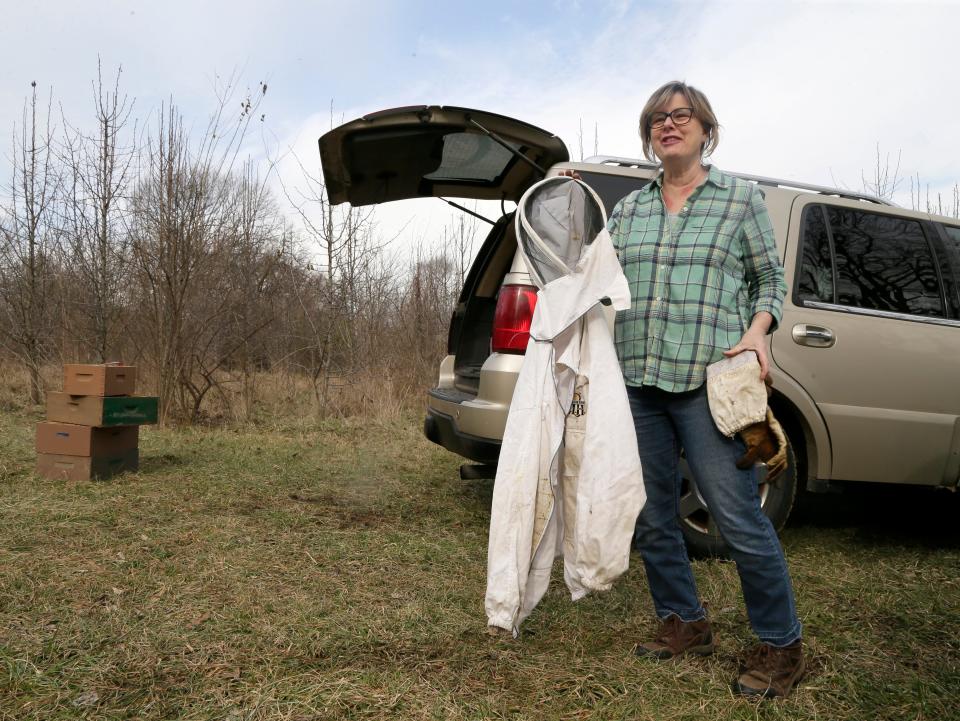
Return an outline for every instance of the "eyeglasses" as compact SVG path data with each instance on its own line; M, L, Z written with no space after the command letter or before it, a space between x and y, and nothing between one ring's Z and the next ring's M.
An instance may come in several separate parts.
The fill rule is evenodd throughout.
M693 115L693 109L689 107L679 107L670 112L657 112L650 115L649 128L654 129L663 127L667 118L671 118L674 124L678 126L689 123Z

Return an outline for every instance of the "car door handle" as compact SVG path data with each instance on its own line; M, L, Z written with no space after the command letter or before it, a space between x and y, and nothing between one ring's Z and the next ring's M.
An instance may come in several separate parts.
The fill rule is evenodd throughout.
M835 344L836 340L832 330L828 328L814 325L802 324L795 324L792 329L792 337L795 343L806 346L826 348L831 347Z

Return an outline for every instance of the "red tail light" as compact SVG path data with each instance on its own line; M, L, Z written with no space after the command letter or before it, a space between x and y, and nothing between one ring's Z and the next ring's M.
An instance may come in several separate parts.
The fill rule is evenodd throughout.
M537 290L535 286L519 285L505 285L500 290L494 317L491 345L493 352L523 354L527 347L531 322L537 299Z

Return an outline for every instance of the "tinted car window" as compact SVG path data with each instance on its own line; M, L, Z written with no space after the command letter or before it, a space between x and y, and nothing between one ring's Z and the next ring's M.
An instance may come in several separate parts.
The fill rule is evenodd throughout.
M952 318L960 318L960 227L941 225L945 234L947 270L943 273L947 293L948 304L953 308Z
M837 275L837 302L844 305L917 315L943 315L942 296L934 258L919 221L829 206L827 212L832 233Z
M960 256L960 227L947 226L945 224L943 227L949 240L951 241L952 250L956 256Z
M648 184L650 181L646 179L628 177L581 171L581 176L584 182L590 186L601 197L607 216L609 217L616 203L629 193Z
M803 219L801 268L798 279L798 295L801 300L810 300L831 303L835 302L832 255L823 206L809 206L804 210Z
M832 206L808 206L804 214L800 273L797 285L798 301L814 300L861 308L925 316L944 316L942 289L934 256L920 223L916 220Z

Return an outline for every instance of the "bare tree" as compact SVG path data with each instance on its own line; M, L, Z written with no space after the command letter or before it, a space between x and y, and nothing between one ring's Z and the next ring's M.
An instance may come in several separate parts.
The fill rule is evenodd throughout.
M918 174L910 177L910 185L911 207L915 210L921 210L929 213L956 218L960 218L960 184L955 184L950 191L950 196L945 202L942 193L936 193L934 197L931 197L929 184L923 185Z
M413 259L411 278L404 296L401 310L410 352L403 354L403 361L410 366L409 383L418 384L435 371L437 363L442 355L450 313L453 309L459 287L455 287L457 259L451 248L444 248L439 253L425 254L422 248L418 248Z
M219 104L198 144L192 148L179 113L172 103L159 111L155 133L143 146L140 177L133 200L132 249L146 303L143 314L150 355L155 360L162 421L166 422L174 411L195 420L207 391L214 385L211 374L222 362L210 366L206 357L222 338L232 297L230 280L219 261L229 250L236 194L232 192L230 175L251 120L258 116L258 105L267 87L262 83L256 96L246 96L236 117L227 110L233 87L229 82L219 97ZM206 381L198 387L196 379L206 374Z
M452 256L456 273L455 282L458 290L464 283L473 260L475 240L478 229L478 218L463 213L452 218L450 222L444 228L442 246L444 254ZM476 212L476 203L472 209Z
M863 173L861 174L864 191L886 200L891 200L903 179L899 178L902 151L898 151L895 167L891 163L889 152L882 159L879 142L876 147L875 165L869 178Z
M910 207L915 210L951 217L960 218L960 184L955 184L949 191L950 197L945 199L940 191L931 196L930 185L922 182L919 173L909 176ZM892 200L904 179L900 177L901 163L901 152L899 151L894 165L888 152L884 157L877 143L875 163L869 178L865 173L861 173L863 190L886 200Z
M11 159L12 169L0 233L0 299L4 321L1 327L4 344L27 366L30 378L30 400L34 403L42 402L44 391L41 369L51 350L52 303L51 292L55 275L55 257L58 239L54 213L59 181L59 171L52 148L53 134L50 123L51 92L45 112L38 105L36 82L32 82L30 98L25 102L20 129L15 129Z
M578 123L578 141L580 161L585 160L584 144L583 121L580 117ZM595 156L599 154L598 145L598 124L595 120L594 128L593 149L592 155Z
M412 257L409 278L401 292L399 323L402 329L401 334L406 340L398 354L400 362L407 368L404 392L418 392L433 379L439 362L445 354L449 323L473 260L473 246L478 227L476 217L463 214L452 218L444 229L440 246L427 253L422 245L418 246Z
M120 68L114 80L112 90L105 86L99 61L97 79L93 87L95 127L90 134L72 128L63 120L67 132L62 152L66 172L64 207L65 248L71 273L78 278L74 303L79 309L85 330L82 341L90 358L97 363L108 360L110 341L121 311L120 294L125 282L127 243L125 203L128 194L134 151L132 144L123 142L123 133L130 120L133 103L119 91Z
M291 237L284 227L279 211L265 181L252 162L248 159L234 181L231 217L235 223L228 233L229 245L224 260L224 272L229 276L232 295L228 321L224 326L225 335L215 354L200 356L199 366L205 387L196 389L204 392L215 384L215 373L229 364L240 373L243 418L252 417L256 393L256 376L258 368L267 364L266 351L259 338L263 331L277 320L277 300L281 295L282 276L280 272L280 261L289 254Z
M321 264L322 280L312 279L308 284L295 286L299 292L320 292L318 305L313 299L300 296L298 301L310 331L310 367L306 368L313 382L318 408L326 408L331 383L335 378L348 381L357 369L359 337L358 319L362 306L361 297L375 260L386 244L373 240L372 210L333 206L328 200L323 182L305 168L299 158L295 158L301 171L302 184L293 190L283 186L285 196L301 221L303 237Z

